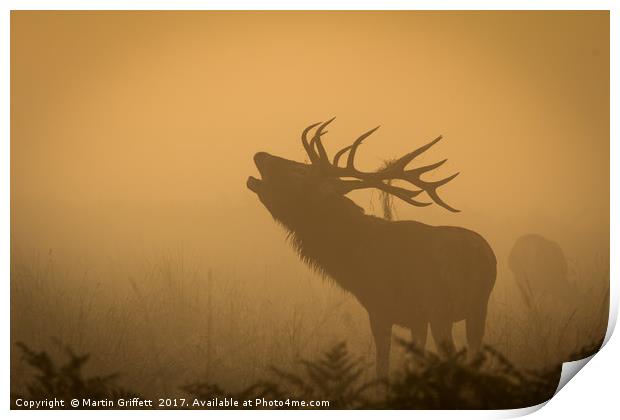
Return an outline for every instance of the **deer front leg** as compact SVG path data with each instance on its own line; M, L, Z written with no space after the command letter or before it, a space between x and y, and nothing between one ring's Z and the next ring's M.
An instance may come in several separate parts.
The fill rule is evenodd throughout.
M377 317L370 316L370 323L371 329L374 339L376 351L376 370L377 378L387 378L389 370L389 361L391 342L391 337L392 323Z

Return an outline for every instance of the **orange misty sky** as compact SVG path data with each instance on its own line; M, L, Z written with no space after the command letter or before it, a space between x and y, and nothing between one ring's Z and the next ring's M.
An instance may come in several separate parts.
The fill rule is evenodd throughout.
M428 176L437 179L457 171L462 174L442 189L443 198L464 212L456 216L437 208L419 210L398 203L399 216L434 223L469 225L492 233L504 228L516 233L548 229L553 234L572 240L586 237L608 243L609 215L609 12L38 12L16 11L11 16L11 184L13 239L36 241L30 225L37 222L42 233L46 226L67 224L69 219L113 211L115 204L157 207L163 203L206 207L229 206L243 208L246 219L264 225L271 223L244 181L256 172L251 158L257 150L301 161L305 158L298 136L306 125L337 116L324 142L332 153L379 123L383 127L364 143L358 154L359 167L373 170L386 158L396 157L442 134L445 138L419 161L426 163L448 158L448 164ZM368 211L369 191L351 194Z

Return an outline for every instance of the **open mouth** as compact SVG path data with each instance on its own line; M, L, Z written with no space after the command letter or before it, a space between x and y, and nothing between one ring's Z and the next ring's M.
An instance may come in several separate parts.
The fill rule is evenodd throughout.
M259 152L255 154L253 159L258 170L260 174L264 177L262 168L264 168L265 164L265 160L269 158L268 154L264 152ZM252 176L249 176L246 183L248 189L258 194L261 185L263 181Z
M249 176L246 183L248 189L256 193L258 193L260 186L262 182L261 180L256 178L252 176Z

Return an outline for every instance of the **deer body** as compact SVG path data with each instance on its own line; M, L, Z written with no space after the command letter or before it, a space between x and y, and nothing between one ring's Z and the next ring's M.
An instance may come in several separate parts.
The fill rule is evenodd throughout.
M364 307L400 325L406 325L411 322L412 312L429 321L434 318L444 319L453 322L462 320L488 299L495 280L495 256L485 240L474 232L462 228L446 226L431 226L413 221L403 221L391 222L371 216L361 214L330 227L323 218L324 228L311 229L306 232L295 230L295 244L302 258L323 271L340 286L355 295Z
M495 256L487 242L475 232L459 227L427 225L416 221L389 221L364 214L363 210L343 194L352 188L379 188L415 205L426 205L411 199L410 191L378 182L374 179L355 182L340 180L341 176L367 177L363 172L349 172L354 166L350 157L347 172L337 166L337 157L332 167L299 163L260 152L253 157L263 179L248 178L248 184L275 219L289 231L291 242L301 259L330 278L342 288L353 294L367 311L376 347L378 376L385 376L388 370L392 325L398 324L411 330L413 340L424 348L429 323L436 343L452 350L452 323L466 319L468 346L475 351L479 348L484 334L488 299L495 282L496 270ZM321 126L312 142L320 150ZM434 201L452 209L437 197ZM356 150L349 147L351 156ZM429 196L437 194L433 188Z

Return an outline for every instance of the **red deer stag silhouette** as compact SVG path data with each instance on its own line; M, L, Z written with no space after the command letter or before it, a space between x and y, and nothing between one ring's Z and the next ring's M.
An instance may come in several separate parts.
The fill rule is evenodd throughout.
M255 193L274 218L288 230L290 241L302 260L337 283L341 287L353 294L367 311L375 344L377 376L382 377L388 373L392 326L396 324L410 329L413 341L420 347L425 347L429 323L434 340L442 351L453 351L452 327L454 322L466 319L466 337L470 351L478 351L484 334L488 300L496 279L496 258L489 244L478 233L459 227L429 225L415 221L390 221L368 215L344 194L357 189L374 188L394 196L414 206L423 207L433 204L414 199L421 193L426 193L434 203L452 212L458 211L443 201L436 190L456 177L458 173L439 181L423 181L421 175L442 165L446 160L413 169L406 169L408 164L439 141L440 137L392 162L376 172L362 172L355 167L354 160L358 148L379 126L363 134L350 145L337 152L330 162L321 138L330 121L313 124L303 131L301 141L311 163L306 164L260 152L255 154L254 160L262 179L248 177L247 187ZM417 189L409 189L390 184L394 180L406 181ZM339 166L339 160L347 153L346 166ZM313 136L308 140L309 132L318 126Z

